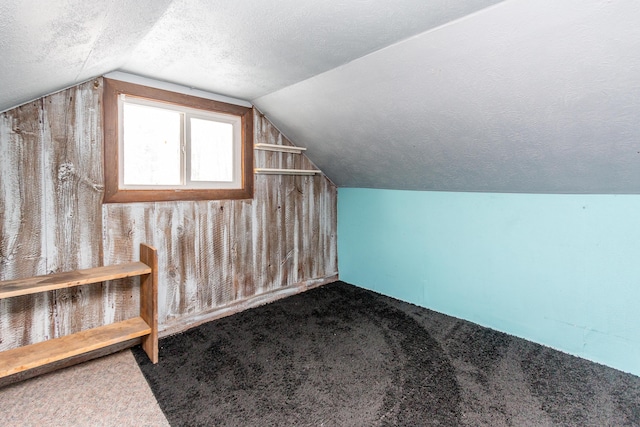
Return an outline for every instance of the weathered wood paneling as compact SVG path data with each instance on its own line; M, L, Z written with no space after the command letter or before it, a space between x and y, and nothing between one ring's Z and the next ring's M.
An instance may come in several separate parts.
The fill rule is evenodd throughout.
M321 284L337 276L336 207L336 188L325 176L255 176L255 196L250 200L109 204L103 205L101 83L98 79L44 98L0 115L0 280L137 260L139 243L146 242L156 247L159 255L159 325L167 333L182 330L191 325ZM0 350L22 345L135 316L139 306L138 286L124 281L113 281L98 285L0 301ZM316 168L304 155L255 150L255 167L292 168ZM292 144L258 112L254 116L254 143Z
M43 176L43 148L40 142L42 133L42 105L40 100L26 104L11 111L0 114L0 280L42 274L46 274L46 261L45 210L42 188ZM40 294L0 300L0 351L35 341L42 341L53 336L52 314L52 300L50 294Z
M0 204L3 217L0 238L3 253L0 274L1 279L31 276L102 265L101 212L102 186L102 158L99 81L92 81L41 99L2 114L0 125L0 166L2 177ZM101 296L102 290L100 284L30 296L3 300L0 304L0 324L3 349L65 335L102 324ZM7 324L12 325L9 332L4 328Z
M94 81L49 96L43 99L43 129L41 142L43 147L43 191L45 202L45 215L47 243L46 248L47 272L58 272L102 266L102 238L101 207L103 194L102 149L100 102L101 93L99 82ZM102 288L99 284L55 291L53 309L55 338L104 324L101 307Z

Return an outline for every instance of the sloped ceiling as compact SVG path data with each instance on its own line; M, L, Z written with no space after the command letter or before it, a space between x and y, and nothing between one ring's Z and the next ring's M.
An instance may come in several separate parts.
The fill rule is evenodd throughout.
M34 0L1 0L0 5L0 112L25 102L73 85L121 67L139 43L161 18L170 4L170 0L138 0L134 1L118 0L106 1L84 0L67 1L61 0L44 1Z
M7 0L0 3L0 111L87 79L116 70L251 101L298 145L307 146L310 158L339 186L431 190L565 193L640 193L640 2L633 0L505 0L433 0L406 0L299 1L113 0L55 1Z

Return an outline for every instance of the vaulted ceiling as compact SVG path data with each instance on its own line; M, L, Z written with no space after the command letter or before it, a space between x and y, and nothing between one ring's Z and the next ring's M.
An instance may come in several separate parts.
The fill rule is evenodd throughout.
M5 0L0 3L0 111L105 73L122 71L252 102L298 145L308 147L307 155L339 186L430 190L551 193L640 193L640 3L635 0L436 0L266 1L148 0Z

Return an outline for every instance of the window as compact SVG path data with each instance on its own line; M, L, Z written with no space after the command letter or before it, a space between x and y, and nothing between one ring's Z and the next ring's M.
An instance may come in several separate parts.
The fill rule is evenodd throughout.
M253 109L114 80L104 79L105 202L131 202L185 200L203 200L251 198L253 193Z

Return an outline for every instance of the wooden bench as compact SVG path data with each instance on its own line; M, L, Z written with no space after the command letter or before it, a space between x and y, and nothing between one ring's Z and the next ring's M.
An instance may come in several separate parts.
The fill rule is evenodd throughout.
M125 342L132 342L131 346L138 343L132 339L140 338L144 350L154 365L158 360L157 293L158 262L156 249L145 244L140 244L140 262L94 268L14 280L0 281L0 299L32 294L117 279L140 276L140 316L130 319L102 326L61 337L0 352L0 378L6 377L67 359Z

